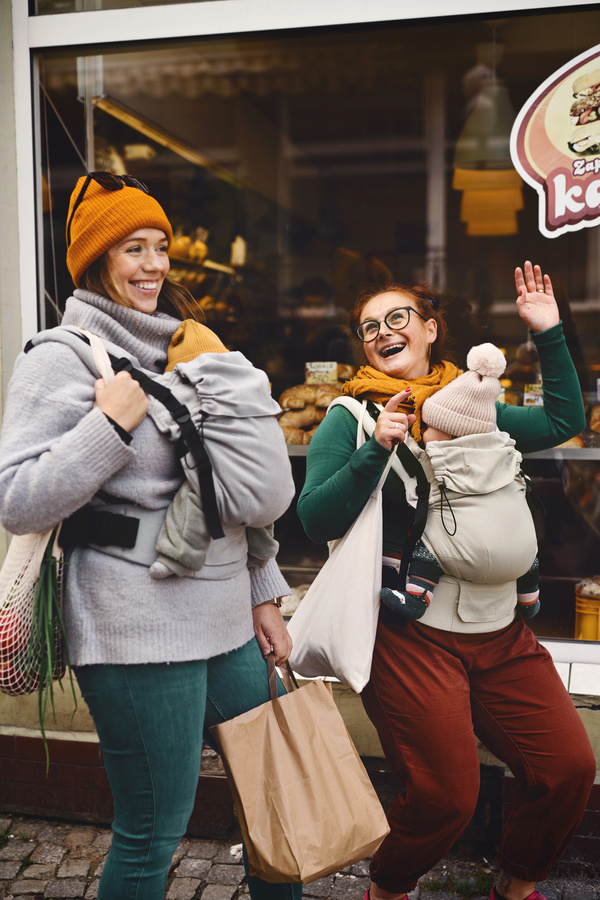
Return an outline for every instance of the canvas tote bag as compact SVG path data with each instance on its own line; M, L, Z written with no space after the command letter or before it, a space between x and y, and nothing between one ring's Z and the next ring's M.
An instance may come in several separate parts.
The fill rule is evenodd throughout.
M343 538L334 545L330 555L294 613L288 625L288 631L293 641L290 663L295 672L305 677L333 676L360 694L369 680L378 618L382 571L382 488L396 454L394 449L379 481L358 517ZM358 424L357 447L364 442L362 417Z
M272 653L267 660L270 672L271 701L210 729L217 741L234 799L247 854L250 874L270 882L311 882L371 855L389 831L384 811L337 708L330 689L322 680L313 681L278 698Z

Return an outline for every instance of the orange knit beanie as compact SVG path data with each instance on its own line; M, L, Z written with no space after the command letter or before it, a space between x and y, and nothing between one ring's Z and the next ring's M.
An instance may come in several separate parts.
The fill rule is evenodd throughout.
M174 333L167 351L167 365L164 372L172 371L176 364L188 362L205 352L218 353L229 352L225 346L214 332L204 325L192 319L185 319Z
M172 240L172 228L164 210L154 198L139 189L127 186L115 191L109 191L92 179L88 185L82 200L76 210L70 228L71 242L67 250L67 266L75 284L79 286L82 275L89 266L109 249L128 235L140 228L157 228L165 232L169 246ZM71 211L87 176L82 176L78 181L70 199L67 221L71 218Z

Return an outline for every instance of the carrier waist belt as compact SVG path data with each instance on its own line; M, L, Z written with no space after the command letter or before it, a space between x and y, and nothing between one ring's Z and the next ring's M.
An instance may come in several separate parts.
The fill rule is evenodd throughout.
M89 547L104 553L149 567L156 560L156 541L166 516L166 509L150 510L131 504L117 503L118 504L85 506L63 521L59 541L65 549Z

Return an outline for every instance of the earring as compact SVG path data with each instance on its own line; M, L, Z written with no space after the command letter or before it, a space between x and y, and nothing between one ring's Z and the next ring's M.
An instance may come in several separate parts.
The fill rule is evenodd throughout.
M432 349L432 342L429 342L428 345L428 357L429 361L431 359Z

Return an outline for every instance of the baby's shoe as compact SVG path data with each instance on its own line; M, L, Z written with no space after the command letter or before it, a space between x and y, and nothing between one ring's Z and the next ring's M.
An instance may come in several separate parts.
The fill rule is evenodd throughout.
M528 619L534 617L539 612L540 608L539 591L532 594L517 594L517 609L519 613L523 618Z
M390 588L383 588L380 592L380 601L387 607L397 613L407 618L414 619L422 618L429 605L423 597L401 592Z
M163 579L171 576L175 573L164 563L157 559L151 564L149 571L150 576L155 579Z

